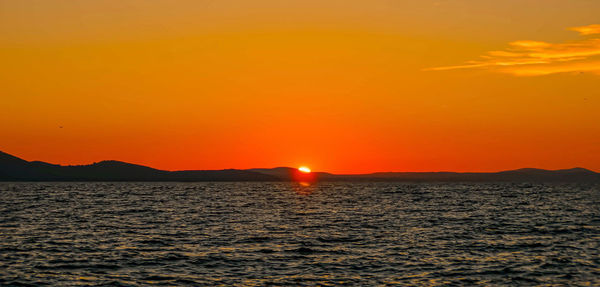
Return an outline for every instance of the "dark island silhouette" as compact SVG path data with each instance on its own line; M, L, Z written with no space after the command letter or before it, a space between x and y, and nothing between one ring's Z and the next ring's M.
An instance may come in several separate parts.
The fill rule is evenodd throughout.
M66 166L47 163L39 161L27 161L0 151L0 181L180 181L184 182L207 181L292 181L296 179L297 169L288 167L246 169L204 170L166 171L139 165L117 161L103 161L87 165L72 165ZM320 181L388 181L411 182L596 182L600 182L600 174L584 168L577 168L558 170L549 170L530 168L521 169L498 172L469 172L465 173L453 172L382 172L366 174L357 174L347 175L322 172L314 172L314 178Z

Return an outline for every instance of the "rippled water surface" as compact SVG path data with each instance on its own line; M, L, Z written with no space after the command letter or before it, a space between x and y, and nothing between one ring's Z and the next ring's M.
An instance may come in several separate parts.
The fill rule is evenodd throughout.
M557 284L600 286L600 187L590 185L342 183L325 183L306 187L289 183L0 183L0 285L97 285L120 286L175 285L424 285L534 285Z

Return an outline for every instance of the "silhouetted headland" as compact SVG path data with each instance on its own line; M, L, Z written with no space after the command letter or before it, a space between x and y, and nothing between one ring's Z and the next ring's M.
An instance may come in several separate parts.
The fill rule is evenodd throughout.
M47 163L39 161L27 161L0 151L0 181L191 181L294 181L295 168L286 167L249 169L201 170L167 171L139 165L117 161L103 161L87 165L72 165L66 166ZM549 170L529 168L490 173L478 172L461 173L457 172L381 172L375 173L346 175L321 172L315 172L315 177L320 181L391 181L414 182L600 182L600 174L584 168L577 168L558 170Z

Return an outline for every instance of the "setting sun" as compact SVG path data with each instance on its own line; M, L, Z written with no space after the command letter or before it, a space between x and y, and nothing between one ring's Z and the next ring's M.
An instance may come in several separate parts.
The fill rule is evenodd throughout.
M298 170L304 173L310 173L311 171L311 169L305 166L302 166L298 168Z

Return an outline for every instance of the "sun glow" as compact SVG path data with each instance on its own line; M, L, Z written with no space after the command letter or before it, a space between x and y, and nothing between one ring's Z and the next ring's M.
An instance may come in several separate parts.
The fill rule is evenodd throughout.
M311 169L305 166L302 166L298 168L299 171L305 173L310 173L311 171Z

